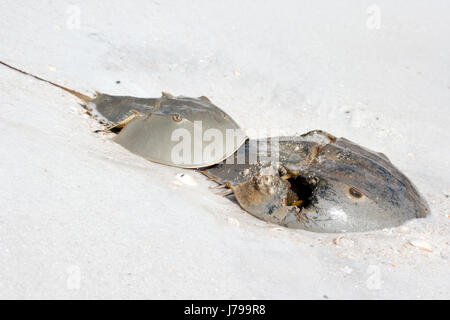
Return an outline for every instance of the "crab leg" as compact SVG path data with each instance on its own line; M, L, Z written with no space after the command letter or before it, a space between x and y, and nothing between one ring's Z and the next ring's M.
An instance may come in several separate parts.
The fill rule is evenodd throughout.
M136 119L144 116L145 115L136 110L132 109L131 112L131 114L124 119L125 120L120 121L113 125L108 127L103 131L108 132L109 132L113 130L114 129L122 129L130 123Z

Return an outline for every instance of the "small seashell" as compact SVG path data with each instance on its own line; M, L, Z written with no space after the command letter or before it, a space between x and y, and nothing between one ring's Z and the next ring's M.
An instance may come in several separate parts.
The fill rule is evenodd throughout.
M339 244L340 240L344 238L344 236L342 235L339 236L333 239L333 243L337 245Z
M178 174L177 173L176 179L183 184L191 186L196 186L197 184L197 183L193 177L189 175L182 173Z
M284 231L284 228L280 227L272 227L272 225L269 229L273 231Z
M344 266L346 267L341 268L341 271L347 274L351 274L353 271L354 270L350 267L348 266Z
M240 226L240 222L236 219L228 217L227 220L229 224L233 226L238 227Z
M418 239L414 240L409 241L409 244L415 247L429 252L433 252L433 248L432 248L431 244L426 241Z

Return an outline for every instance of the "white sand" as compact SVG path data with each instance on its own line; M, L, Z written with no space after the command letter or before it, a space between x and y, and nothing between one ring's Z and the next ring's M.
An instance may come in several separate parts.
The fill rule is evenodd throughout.
M193 171L178 169L147 162L114 144L109 137L92 133L99 126L84 114L77 99L58 89L0 66L0 205L0 298L369 298L450 298L449 230L450 160L450 41L449 1L400 1L360 1L322 1L318 4L272 1L266 4L247 1L121 1L102 1L103 5L87 1L21 1L0 1L0 60L89 94L96 90L106 93L152 97L163 91L190 96L207 95L245 128L260 129L275 127L300 133L319 128L386 154L417 186L430 204L432 215L391 230L348 234L335 245L332 240L340 235L284 229L259 221L208 188L212 183ZM432 253L408 244L414 240L432 246ZM177 180L179 173L191 176L195 185Z

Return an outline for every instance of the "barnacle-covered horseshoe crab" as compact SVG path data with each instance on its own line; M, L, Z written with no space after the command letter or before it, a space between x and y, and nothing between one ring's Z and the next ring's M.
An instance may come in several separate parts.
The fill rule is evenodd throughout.
M256 140L249 140L233 155L234 159L205 169L203 173L218 183L228 186L233 192L239 204L247 211L260 219L287 227L304 229L319 232L329 232L364 231L397 226L410 219L424 217L429 213L428 205L408 178L395 168L385 155L364 148L344 138L337 138L323 131L315 130L300 136L270 138L266 141ZM258 147L261 142L268 145L268 151L276 144L276 157L261 154ZM278 161L271 161L274 157Z
M233 119L215 105L207 97L193 98L180 96L175 97L164 92L161 98L142 98L113 96L99 93L93 98L23 71L0 61L5 66L58 87L78 97L84 102L89 113L108 126L108 130L118 132L114 141L134 153L152 161L168 165L187 168L202 168L201 172L224 187L229 188L242 208L260 219L287 227L304 229L317 232L341 232L364 231L397 226L410 219L424 217L429 214L429 207L412 183L389 160L385 155L364 148L344 138L337 138L323 131L315 130L300 136L280 137L256 140L249 140ZM197 131L212 129L227 138L226 130L232 130L235 135L231 141L226 142L227 147L198 159L190 157L186 163L175 161L172 153L176 146L172 134L180 129L191 137L188 147L195 149L200 147L200 154L204 155L203 145L197 143L204 137L197 135ZM223 145L223 140L210 141L209 145ZM201 122L202 128L198 128L197 121Z

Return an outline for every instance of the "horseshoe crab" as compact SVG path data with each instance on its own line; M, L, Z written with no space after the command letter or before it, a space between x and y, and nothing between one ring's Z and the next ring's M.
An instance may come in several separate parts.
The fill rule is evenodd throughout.
M412 183L389 160L385 155L364 148L344 138L337 138L323 131L315 130L300 136L280 137L256 140L249 140L233 119L215 105L207 97L191 98L181 96L177 97L164 93L161 98L142 98L115 96L99 93L93 98L23 71L0 61L5 66L60 88L78 97L84 102L89 113L108 126L108 130L118 132L115 141L132 152L154 162L185 168L203 168L201 172L221 185L231 190L240 206L246 211L260 219L287 227L304 229L317 232L341 232L364 231L397 226L410 219L424 217L429 214L429 207ZM195 139L187 143L188 148L198 149L197 142L203 138L196 136L198 129L197 121L201 121L204 129L214 130L222 138L211 141L213 147L222 145L229 129L235 133L231 144L228 139L226 148L205 157L196 158L180 163L175 161L172 152L177 146L172 133L180 129ZM204 155L206 148L200 145L200 154ZM268 148L259 148L262 144Z
M130 151L151 161L173 166L188 168L197 168L206 167L217 163L231 156L248 138L232 118L214 104L206 97L193 98L182 96L175 97L167 93L163 93L161 98L141 98L113 96L97 93L97 96L87 103L91 112L103 120L111 124L110 129L119 129L120 131L114 141ZM206 134L208 136L208 144L202 144ZM232 140L227 138L232 134ZM187 154L187 150L193 150Z
M119 132L114 141L130 151L151 161L167 165L185 168L197 168L206 167L217 163L232 155L248 138L235 121L227 114L215 105L206 97L193 98L181 96L176 97L164 92L160 98L140 98L128 96L114 96L97 92L94 98L29 73L0 61L5 66L19 72L62 89L82 100L88 112L101 123L107 125L109 130ZM173 153L182 147L186 150L193 150L193 153L180 155ZM204 134L209 143L203 146ZM230 132L233 136L230 140ZM216 152L208 152L212 149Z
M202 172L213 180L231 189L238 203L249 213L263 220L291 228L297 228L320 232L346 232L365 231L397 226L410 219L424 217L429 213L429 207L412 183L393 165L385 155L364 148L344 138L337 138L321 130L315 130L299 136L270 138L266 140L249 140L235 153L232 160L207 168ZM269 150L275 149L275 161L266 161L267 156L260 152L258 146L262 143L267 144Z

